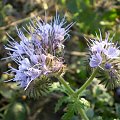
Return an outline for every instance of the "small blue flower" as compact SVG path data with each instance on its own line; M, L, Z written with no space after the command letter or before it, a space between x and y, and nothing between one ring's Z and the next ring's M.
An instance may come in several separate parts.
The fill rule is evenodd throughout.
M120 50L117 48L113 46L109 46L108 48L104 50L104 54L109 58L111 59L116 58L120 55Z
M100 54L98 52L97 54L93 54L90 59L90 65L91 67L95 67L99 66L102 62L102 58Z
M103 69L106 74L104 77L107 76L107 78L103 79L103 83L104 81L109 88L113 88L120 85L120 79L119 81L120 77L120 49L119 51L120 46L118 47L117 47L118 45L112 42L112 37L110 40L109 37L109 33L106 33L105 39L102 38L101 31L100 34L100 39L97 34L97 39L92 39L94 40L90 39L88 42L89 48L91 53L90 62L89 61L90 67L94 68L99 67L102 72Z
M99 40L94 39L93 41L91 38L89 42L88 40L90 50L91 52L90 66L93 67L102 67L102 64L107 62L108 61L119 57L120 53L119 47L112 42L112 40L109 40L109 33L107 33L105 39L102 39L102 36L100 32L100 38L97 39Z

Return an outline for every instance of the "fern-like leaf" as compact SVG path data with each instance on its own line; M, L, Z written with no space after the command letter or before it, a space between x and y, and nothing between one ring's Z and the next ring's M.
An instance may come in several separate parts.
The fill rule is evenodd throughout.
M57 112L59 110L63 103L66 103L68 101L68 97L66 96L61 97L58 101L58 102L55 107L55 112Z
M74 102L68 104L67 107L67 112L62 116L62 120L71 120L75 113L76 115L81 107L83 110L85 107L89 107L88 103L89 105L88 101L83 98L82 97L79 101L79 99L74 101Z
M74 106L71 102L70 104L68 104L67 108L67 112L62 116L62 120L71 120L74 115L75 109L74 111Z

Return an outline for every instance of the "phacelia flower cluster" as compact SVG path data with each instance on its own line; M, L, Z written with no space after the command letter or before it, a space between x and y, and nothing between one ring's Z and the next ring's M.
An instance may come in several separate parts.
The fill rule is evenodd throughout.
M100 31L100 36L99 38L97 34L97 39L90 39L88 42L89 47L91 55L90 62L90 67L94 68L99 67L103 70L107 72L108 74L109 83L112 85L109 86L113 87L111 86L116 86L120 85L120 49L119 51L120 46L117 46L119 45L112 42L113 36L110 40L109 35L109 33L106 33L105 39L102 38L101 32ZM107 86L108 84L108 83L106 84Z
M46 21L36 19L31 21L29 24L27 29L25 29L29 35L29 37L26 37L23 32L19 29L17 29L17 34L21 41L19 43L16 41L10 36L8 36L12 39L9 41L8 40L9 43L6 47L5 45L5 49L9 50L9 54L8 52L10 58L17 63L18 67L19 68L16 68L10 67L10 72L14 74L16 76L11 80L18 82L20 86L26 90L30 85L32 81L36 81L35 80L44 76L46 76L48 77L55 74L60 75L62 75L65 71L66 66L62 63L64 63L63 57L64 47L63 43L69 36L68 31L69 33L69 28L71 27L73 23L70 24L65 27L64 27L66 23L65 18L61 19L60 19L59 15L56 15L52 21L48 23Z

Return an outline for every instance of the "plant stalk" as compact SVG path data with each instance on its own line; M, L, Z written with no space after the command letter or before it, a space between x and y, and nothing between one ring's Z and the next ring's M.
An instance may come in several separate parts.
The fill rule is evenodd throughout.
M68 85L62 76L56 76L59 80L65 87L70 94L74 94L75 93L73 89Z
M85 90L90 84L96 75L99 68L95 68L97 69L94 69L91 75L87 81L81 86L83 87L80 87L76 93L76 97L77 95L79 98L79 96L83 90ZM84 119L82 120L89 120L89 119L86 114L84 110L81 108L79 108L78 112L80 113L81 117L82 118Z
M82 108L78 108L80 109L78 110L80 114L82 119L85 120L89 120L89 119L86 114L84 110Z
M99 68L97 67L98 68L94 69L91 75L87 81L81 86L83 87L81 87L77 90L76 95L79 96L81 92L87 88L93 80L96 75Z

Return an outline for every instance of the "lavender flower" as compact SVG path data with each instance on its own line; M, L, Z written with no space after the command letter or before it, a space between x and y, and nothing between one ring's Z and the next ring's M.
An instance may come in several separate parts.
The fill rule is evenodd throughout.
M90 62L90 66L95 67L99 66L102 62L102 58L100 54L98 52L97 54L93 54L91 57Z
M74 24L72 23L65 27L64 26L66 22L65 19L66 18L60 19L59 15L55 15L57 16L49 23L46 22L46 21L35 19L35 23L34 24L34 20L29 23L28 29L25 29L29 35L29 38L25 36L23 32L19 29L17 29L17 33L19 38L21 39L20 43L16 42L10 35L11 40L7 46L5 46L5 49L9 50L11 52L8 53L10 58L17 63L18 67L19 68L15 68L11 67L10 68L11 73L15 74L15 77L11 80L18 82L20 86L26 90L30 88L28 87L31 86L32 82L38 81L37 79L45 78L55 74L62 75L65 71L66 66L63 63L63 54L60 54L64 52L64 44L63 46L64 41L69 37L68 31L69 33L69 28Z
M94 40L90 39L89 46L91 53L90 66L93 67L97 67L103 64L104 61L104 64L106 60L107 61L114 59L117 59L119 57L120 53L119 47L113 43L112 44L112 40L109 41L109 33L107 33L105 39L103 40L101 36L101 32L100 34L100 39L99 37L97 41L96 39Z
M106 33L105 39L102 38L101 31L100 34L100 39L97 34L97 40L95 39L90 39L88 42L89 48L91 52L90 65L90 67L94 68L99 67L107 73L108 73L108 80L112 82L109 85L108 83L110 82L107 82L106 86L110 86L112 88L113 86L117 86L120 85L120 79L119 81L120 77L120 49L119 51L120 46L118 47L117 47L118 45L113 43L112 40L114 38L109 39L109 33Z

